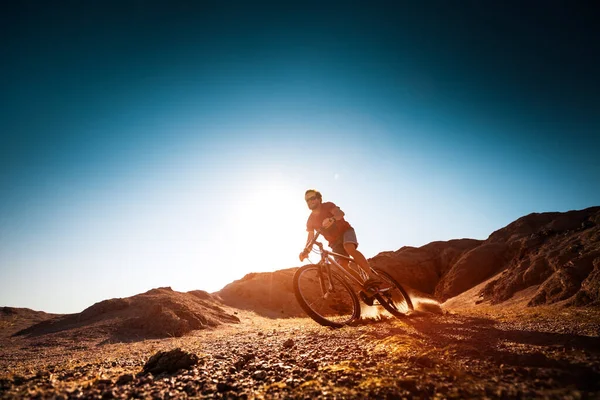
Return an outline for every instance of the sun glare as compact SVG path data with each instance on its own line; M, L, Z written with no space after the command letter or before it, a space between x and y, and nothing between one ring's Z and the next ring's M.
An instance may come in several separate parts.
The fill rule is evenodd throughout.
M240 194L236 204L233 223L235 227L232 242L233 247L238 255L243 258L243 265L235 267L243 273L269 271L297 266L299 262L297 257L306 241L306 233L305 226L309 211L305 205L302 190L278 183L250 188Z

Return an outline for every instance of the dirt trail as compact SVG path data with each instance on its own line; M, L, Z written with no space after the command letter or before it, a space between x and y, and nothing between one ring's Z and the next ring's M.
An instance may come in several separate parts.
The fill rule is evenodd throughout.
M179 338L109 343L64 332L31 338L23 337L2 338L0 344L0 398L189 398L503 398L600 398L600 335L598 313L569 314L543 313L520 315L498 315L436 314L417 312L405 319L374 322L335 330L321 327L308 319L266 319L251 313L240 313L241 323L208 330L194 331L191 335ZM143 374L143 366L154 353L176 348L195 355L200 359L193 367L172 373Z

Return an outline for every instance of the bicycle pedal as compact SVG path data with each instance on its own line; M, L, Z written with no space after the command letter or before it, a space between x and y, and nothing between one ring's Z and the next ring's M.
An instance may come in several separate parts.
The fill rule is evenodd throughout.
M369 306L373 306L374 298L369 296L364 292L360 290L359 295L363 301L363 302Z

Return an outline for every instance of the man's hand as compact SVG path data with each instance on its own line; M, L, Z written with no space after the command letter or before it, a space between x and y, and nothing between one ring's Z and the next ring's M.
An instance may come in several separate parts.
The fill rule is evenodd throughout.
M335 222L335 218L331 217L329 218L327 218L322 221L322 227L326 229L330 227Z
M305 250L304 250L299 254L299 258L301 262L302 261L306 258L307 258L308 252Z

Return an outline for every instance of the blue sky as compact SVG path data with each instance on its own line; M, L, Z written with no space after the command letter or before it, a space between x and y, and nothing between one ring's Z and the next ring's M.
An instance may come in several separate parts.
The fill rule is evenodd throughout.
M20 2L1 6L0 52L0 304L59 313L77 312L100 300L133 295L162 285L178 290L217 290L246 273L293 267L304 242L308 211L302 197L306 188L316 188L345 211L367 257L407 245L420 246L433 241L467 237L481 239L530 212L565 211L599 205L600 57L596 11L580 5L498 4L427 2L374 2L370 5L344 2L267 4L137 1L84 3L63 1L48 5L43 2Z

